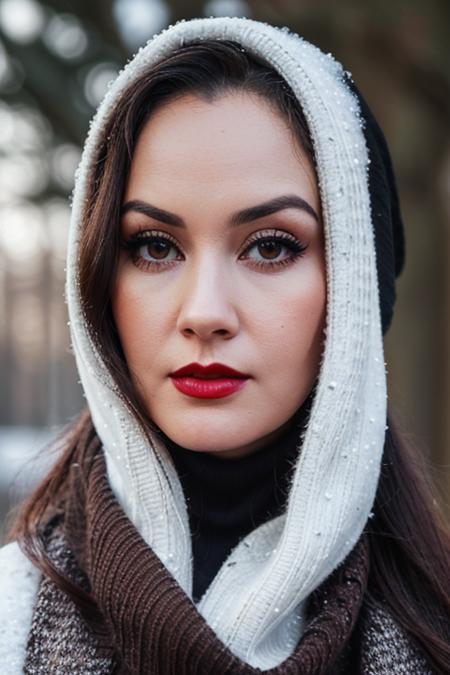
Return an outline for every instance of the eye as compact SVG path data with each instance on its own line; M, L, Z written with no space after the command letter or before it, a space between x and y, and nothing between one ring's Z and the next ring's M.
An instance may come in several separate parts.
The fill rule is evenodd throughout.
M255 245L251 247L257 250L257 252L261 255L263 259L268 260L273 260L278 258L283 250L287 248L279 239L272 238L268 238L262 240Z
M259 267L272 268L276 266L285 265L294 262L298 257L302 256L307 248L307 246L288 233L275 230L269 231L261 231L255 234L243 254L240 255L241 259L249 260L251 265Z
M170 259L169 253L174 251L173 245L166 240L153 237L145 244L140 246L137 250L137 254L145 260L149 261L153 259L160 260Z
M126 241L122 241L122 248L130 251L133 262L139 267L156 271L168 268L173 262L184 259L177 245L170 235L164 232L154 231L141 231L134 234Z

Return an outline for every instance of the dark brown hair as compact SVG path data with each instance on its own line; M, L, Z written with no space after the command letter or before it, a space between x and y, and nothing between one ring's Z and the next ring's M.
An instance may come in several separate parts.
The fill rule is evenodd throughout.
M119 229L121 201L137 138L147 119L160 106L167 105L176 98L191 93L211 102L227 91L242 90L262 97L286 120L296 140L314 163L314 153L307 125L297 99L281 76L263 61L247 53L239 44L229 41L207 40L191 44L173 52L133 82L117 103L107 125L89 181L90 188L84 217L80 254L80 288L86 320L109 369L129 405L144 429L154 428L132 384L115 326L111 306L111 297L118 257L120 238ZM367 601L382 603L390 610L396 619L421 645L436 673L450 672L450 597L448 580L450 575L450 534L436 506L423 463L401 435L390 412L381 474L373 515L367 526L371 551L371 566ZM61 457L52 470L23 506L10 533L10 538L16 538L30 559L77 603L85 617L93 624L102 624L93 598L59 574L46 556L43 533L48 517L64 505L64 493L76 448L96 441L96 435L88 413L84 413L60 439Z

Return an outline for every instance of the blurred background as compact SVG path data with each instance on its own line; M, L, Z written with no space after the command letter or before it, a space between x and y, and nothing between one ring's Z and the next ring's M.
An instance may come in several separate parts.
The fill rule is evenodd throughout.
M449 50L450 4L447 0L392 0L388 2L349 0L180 0L0 0L0 522L4 517L9 504L23 494L52 461L40 448L83 407L83 398L69 345L66 310L63 295L66 239L74 175L90 119L111 80L136 49L162 28L180 19L205 16L244 16L291 28L345 63L385 131L393 156L402 202L407 244L406 268L399 280L397 312L385 342L391 403L395 406L409 434L434 467L434 476L450 514L450 311L450 54Z

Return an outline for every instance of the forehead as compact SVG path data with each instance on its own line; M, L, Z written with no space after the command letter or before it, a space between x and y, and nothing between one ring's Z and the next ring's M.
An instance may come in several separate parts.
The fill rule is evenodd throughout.
M150 117L139 136L132 163L128 189L154 188L159 190L177 185L181 189L185 186L195 190L208 184L208 189L218 189L235 185L245 185L267 189L267 184L275 181L286 188L308 182L311 191L317 190L314 172L310 161L296 140L286 120L261 97L245 92L229 92L211 103L192 95L186 95L160 108Z

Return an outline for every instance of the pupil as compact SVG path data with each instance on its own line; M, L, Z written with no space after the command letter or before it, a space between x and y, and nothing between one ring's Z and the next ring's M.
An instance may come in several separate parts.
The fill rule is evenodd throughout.
M280 248L281 244L275 241L267 241L265 242L261 242L260 245L261 250L261 254L264 255L264 253L269 254L265 257L276 258L280 252Z
M157 258L163 258L167 253L168 244L163 241L155 241L148 245L148 249L151 256Z

